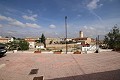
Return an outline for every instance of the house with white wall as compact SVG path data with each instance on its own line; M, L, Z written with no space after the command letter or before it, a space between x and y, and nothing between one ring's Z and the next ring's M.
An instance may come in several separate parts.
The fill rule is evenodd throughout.
M25 38L25 42L26 40L29 44L29 48L35 48L36 41L35 43L35 41L39 39L37 38Z

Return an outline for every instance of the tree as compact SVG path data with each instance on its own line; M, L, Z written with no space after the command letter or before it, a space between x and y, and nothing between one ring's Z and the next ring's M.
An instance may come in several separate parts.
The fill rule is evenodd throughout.
M46 39L44 35L45 34L42 34L41 39L41 43L43 43L45 48L46 48Z
M6 44L8 48L8 50L18 50L19 46L19 42L18 41L14 41L12 42L6 43Z
M52 44L53 40L52 40L48 43L51 44Z
M108 48L116 50L120 50L120 31L118 27L117 26L116 24L112 29L105 37L104 42L107 46Z
M23 40L17 40L12 42L6 43L6 44L8 48L8 50L28 50L29 48L29 43L27 41Z
M11 37L15 40L17 38L15 37Z
M28 50L29 48L29 43L28 42L24 40L20 40L19 44L20 50Z
M35 40L36 43L41 43L41 42L40 38L39 40Z

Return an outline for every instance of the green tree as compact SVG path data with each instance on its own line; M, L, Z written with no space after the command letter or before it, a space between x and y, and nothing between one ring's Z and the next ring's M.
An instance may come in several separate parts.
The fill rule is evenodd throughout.
M104 42L107 46L108 48L116 50L120 50L120 31L118 27L117 26L116 24L112 29L105 37Z
M41 39L41 43L43 43L45 48L46 48L46 39L44 35L45 34L42 34Z
M7 43L6 43L8 50L28 50L29 48L29 43L27 41L23 40L15 40L15 41Z
M41 43L41 42L40 38L39 40L35 40L36 43Z
M8 49L11 50L18 50L19 46L19 42L15 41L7 43Z
M28 50L29 48L29 43L28 42L24 40L20 40L19 44L20 50Z

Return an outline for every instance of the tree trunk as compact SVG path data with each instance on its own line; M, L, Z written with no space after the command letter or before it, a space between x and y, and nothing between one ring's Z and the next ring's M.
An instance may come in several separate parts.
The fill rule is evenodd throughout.
M46 43L44 41L44 48L46 48Z

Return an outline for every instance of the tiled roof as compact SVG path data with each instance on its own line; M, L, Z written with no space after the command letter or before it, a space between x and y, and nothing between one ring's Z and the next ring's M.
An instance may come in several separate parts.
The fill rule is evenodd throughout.
M0 38L0 40L9 40L9 38Z
M76 38L72 40L87 40L88 37L85 37L81 38Z
M35 42L35 40L25 40L28 42Z

